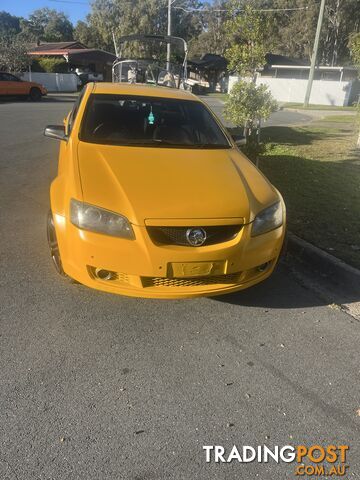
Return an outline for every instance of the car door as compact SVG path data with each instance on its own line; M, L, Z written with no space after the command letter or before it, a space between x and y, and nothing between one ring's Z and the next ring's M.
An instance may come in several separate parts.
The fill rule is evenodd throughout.
M15 76L11 74L7 73L3 73L6 79L7 87L7 95L23 95L27 93L28 93L24 87L25 86L21 80Z
M5 75L4 73L0 73L0 95L7 95L8 85L8 83L5 77Z
M78 112L80 104L83 98L86 91L86 87L84 87L78 96L74 104L72 109L67 116L64 118L63 123L65 127L65 130L67 137L70 137L72 129L73 124ZM62 141L60 142L59 161L59 168L58 170L59 174L66 169L66 166L69 153L73 147L73 142L66 142Z

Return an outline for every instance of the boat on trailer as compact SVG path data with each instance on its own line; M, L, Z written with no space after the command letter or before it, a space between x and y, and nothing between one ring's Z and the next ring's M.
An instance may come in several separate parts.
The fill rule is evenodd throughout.
M136 34L120 37L117 42L114 36L114 42L116 57L112 67L112 81L119 83L135 83L158 85L173 88L188 89L187 76L187 61L188 49L186 41L181 37L157 35L149 35ZM183 59L181 63L176 63L154 58L134 58L124 57L125 44L129 42L143 42L148 45L151 41L161 44L183 46Z

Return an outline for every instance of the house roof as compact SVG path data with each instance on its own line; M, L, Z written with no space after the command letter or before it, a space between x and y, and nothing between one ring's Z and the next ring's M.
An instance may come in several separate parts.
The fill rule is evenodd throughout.
M357 67L352 66L348 65L342 66L328 66L324 65L326 66L315 66L315 70L326 71L341 71L345 70L354 71L356 72L358 70ZM304 65L300 66L292 65L274 65L270 65L272 69L277 69L304 70L308 70L312 67L309 65Z
M206 53L200 59L196 59L188 60L188 64L199 68L205 70L226 70L227 64L227 60L223 57L219 55Z
M277 65L285 65L289 66L290 65L294 66L307 65L307 63L300 59L288 57L283 55L276 54L270 53L266 53L265 57L267 64L271 66L276 64Z
M113 63L117 57L113 53L107 52L103 50L95 49L75 49L68 51L68 57L70 62L72 61L76 62L76 60L80 60L87 61L91 62L102 61Z
M188 61L188 64L203 70L226 70L228 62L225 58L219 55L207 53L200 58L195 58ZM266 67L268 68L275 64L278 65L297 66L301 66L306 64L301 60L288 57L281 55L269 53L265 55L266 61Z
M88 49L85 45L80 42L76 41L72 41L70 42L59 42L43 43L30 49L29 54L41 54L53 52L55 55L59 52L66 52L73 49Z
M98 49L89 49L83 43L75 41L69 42L60 42L44 43L29 49L28 54L34 57L47 56L51 56L66 57L71 62L101 62L112 63L116 58L115 54Z

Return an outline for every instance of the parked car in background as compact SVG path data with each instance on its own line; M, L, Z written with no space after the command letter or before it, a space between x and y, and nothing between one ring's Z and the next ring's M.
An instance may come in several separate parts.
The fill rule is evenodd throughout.
M88 83L89 82L100 82L104 81L104 76L102 73L98 73L94 72L89 69L85 69L77 68L76 67L75 72L81 80L81 84L84 85Z
M47 94L46 88L42 85L35 82L27 81L22 80L14 75L6 72L0 72L0 96L5 96L28 97L33 101L37 101L41 100L42 96Z

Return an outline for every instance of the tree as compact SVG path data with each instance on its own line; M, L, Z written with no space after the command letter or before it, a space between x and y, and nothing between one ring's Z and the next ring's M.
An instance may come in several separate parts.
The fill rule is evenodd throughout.
M73 26L66 15L62 12L47 8L37 9L29 16L28 20L24 20L22 23L22 30L21 34L29 41L36 41L40 40L48 42L68 41L73 39Z
M197 13L193 13L193 10L200 10L204 5L201 0L185 0L174 3L172 14L172 34L184 38L189 44L194 39L196 39L204 30L203 18L202 14ZM163 32L166 32L167 24L167 20L166 18L165 23ZM183 9L174 8L180 5Z
M280 9L267 13L270 25L269 34L269 39L274 41L275 53L310 61L315 34L320 2L306 2L302 0L262 0L257 4L257 8ZM349 61L349 51L347 45L350 33L358 29L360 22L360 12L358 0L327 0L326 4L318 54L319 63L330 65L340 65Z
M2 39L12 37L19 33L20 31L20 18L12 15L4 11L0 11L0 38Z
M166 9L158 9L158 2L155 0L95 0L92 4L91 12L87 18L88 31L85 31L84 25L80 25L77 33L89 35L90 31L98 40L98 48L110 51L114 51L113 38L113 32L118 39L121 36L136 33L160 33L160 26L165 20Z
M357 33L353 32L350 36L348 45L349 47L350 52L354 65L358 67L360 71L360 32Z
M321 37L320 50L320 63L327 65L342 65L350 61L350 54L348 46L349 37L352 32L358 30L360 22L359 0L328 0L326 4L324 24L325 28Z
M263 67L266 62L265 56L271 47L266 40L269 24L266 16L258 12L248 3L242 11L242 0L231 0L230 20L226 21L226 29L230 47L226 50L225 55L229 62L229 70L234 71L243 76L250 76L254 78L257 69Z
M360 32L356 33L355 32L350 36L349 43L349 47L354 64L358 67L359 73L360 75ZM357 105L358 113L358 120L360 124L360 102L358 102L358 107ZM360 148L360 130L357 142L357 147Z
M99 44L101 43L98 33L95 29L90 27L86 22L82 21L78 21L75 27L73 35L75 40L79 41L85 45L90 48L99 48Z
M192 57L200 57L205 54L208 53L220 55L224 55L225 51L229 46L227 41L227 37L225 31L225 23L228 16L226 10L228 1L223 0L217 0L211 4L203 4L204 13L198 13L199 19L201 23L201 32L190 40L189 45L189 52Z
M4 70L17 73L23 71L28 67L31 62L30 58L27 54L27 45L20 39L16 37L10 38L0 39L0 70Z
M250 156L257 158L261 150L259 139L261 119L266 119L277 107L276 101L272 97L266 86L262 85L256 86L256 70L264 66L266 62L265 56L268 51L269 45L265 42L268 29L268 19L248 4L242 9L242 0L231 0L231 18L226 25L231 47L224 53L229 61L229 70L235 72L242 77L247 77L247 79L238 81L231 90L225 105L225 116L237 126L244 125L244 133L247 140L247 151Z
M89 30L86 32L84 25L80 25L77 34L86 35L91 31L92 33L92 38L96 38L98 42L98 47L110 51L114 51L113 38L112 34L114 33L117 39L122 36L136 33L162 35L166 33L167 29L167 7L166 2L159 2L159 0L95 0L92 4L91 13L88 15L86 24ZM199 35L202 30L201 20L199 16L180 9L173 8L172 13L172 25L173 35L180 36L188 40ZM198 8L202 4L197 0L186 0L181 3L181 7L186 10L194 8ZM138 54L142 51L140 46L132 45L133 51L129 50L128 53ZM148 45L148 50L151 50L151 45ZM159 53L157 49L153 53Z
M317 22L319 6L317 2L304 2L304 0L278 0L270 1L264 0L259 8L267 8L274 9L274 11L267 13L268 27L265 37L266 42L270 41L272 49L272 53L276 53L294 58L302 59L310 62Z

